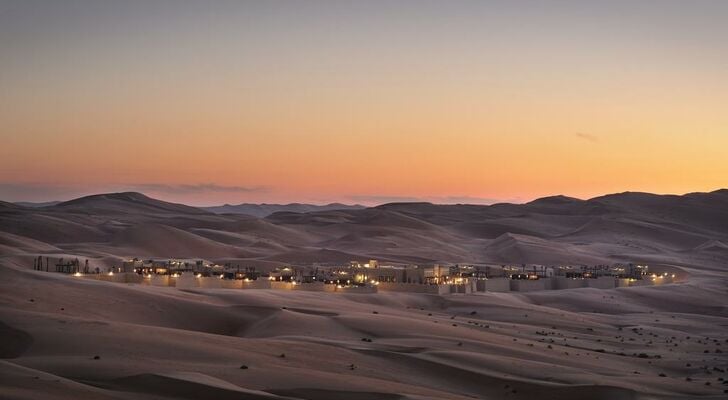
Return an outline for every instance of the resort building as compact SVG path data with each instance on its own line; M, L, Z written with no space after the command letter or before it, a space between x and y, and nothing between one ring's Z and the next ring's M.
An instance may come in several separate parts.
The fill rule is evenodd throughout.
M508 265L482 264L475 265L459 264L446 265L436 264L426 266L414 265L384 265L373 259L365 263L353 261L343 265L284 265L268 270L258 271L255 267L245 266L220 265L197 260L151 259L147 260L135 259L120 261L120 266L109 268L90 267L87 260L82 266L78 259L67 260L57 259L54 271L81 277L120 283L132 283L185 288L271 289L321 291L348 293L375 293L379 290L437 294L467 294L483 292L531 291L585 288L609 289L621 287L668 284L676 281L675 273L668 272L650 272L648 265L636 264L547 266L534 264ZM44 264L41 256L33 259L35 271L45 271L50 263L50 258Z

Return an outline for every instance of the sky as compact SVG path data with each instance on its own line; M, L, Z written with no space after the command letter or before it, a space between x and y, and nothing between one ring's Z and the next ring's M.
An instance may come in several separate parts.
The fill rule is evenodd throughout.
M250 202L375 203L422 200L444 203L522 202L556 193L581 198L626 191L680 194L728 187L728 5L728 1L339 1L0 1L0 199L7 201L64 200L86 194L134 190L162 199L198 205Z

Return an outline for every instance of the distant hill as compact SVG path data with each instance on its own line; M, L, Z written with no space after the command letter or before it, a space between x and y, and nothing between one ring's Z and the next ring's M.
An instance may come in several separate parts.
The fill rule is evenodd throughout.
M17 204L0 202L0 233L5 233L5 242L0 244L0 254L19 254L28 249L51 252L56 248L87 255L129 257L200 257L227 262L273 265L279 262L346 262L354 258L374 258L397 263L554 263L593 264L603 262L629 262L639 259L673 263L686 260L700 266L728 265L728 190L706 193L693 193L679 196L628 192L582 200L560 196L551 196L523 204L465 205L442 205L427 203L391 203L373 207L338 204L319 205L301 204L254 204L228 205L204 209L157 200L135 192L99 194L43 207L25 207Z
M244 214L262 218L277 212L286 212L303 213L320 211L343 210L353 210L366 208L365 206L359 205L349 205L338 203L332 203L324 205L316 205L299 203L281 204L262 204L242 203L244 204L234 205L227 204L220 206L205 207L202 209L218 214Z
M20 209L24 208L22 205L15 203L0 201L0 209L8 209L6 210Z
M28 207L35 208L52 206L61 203L61 201L49 201L47 202L14 202L14 204L24 207Z
M68 201L58 203L49 207L44 207L42 209L70 211L75 212L103 214L159 213L166 214L208 214L208 212L198 208L181 204L168 202L151 198L141 193L135 192L124 192L120 193L115 193L92 195L83 197Z

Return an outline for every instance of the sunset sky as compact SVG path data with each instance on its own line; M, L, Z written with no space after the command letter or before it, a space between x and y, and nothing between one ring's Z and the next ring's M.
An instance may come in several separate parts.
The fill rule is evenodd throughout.
M62 200L98 192L134 190L162 199L200 205L248 202L340 202L374 204L395 200L480 203L527 200L557 193L583 198L626 190L671 193L714 190L728 185L728 1L289 1L0 1L0 201Z

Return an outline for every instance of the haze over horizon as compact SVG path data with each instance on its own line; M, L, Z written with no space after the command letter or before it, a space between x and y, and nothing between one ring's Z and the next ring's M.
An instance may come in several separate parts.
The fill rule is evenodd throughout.
M214 8L203 2L0 1L0 199L7 201L65 200L88 194L132 190L165 200L197 205L252 203L359 203L370 205L399 200L470 203L521 202L556 194L584 198L624 191L679 194L725 188L728 175L728 67L728 1L697 1L686 7L682 1L478 2L406 2L369 4L362 2L217 2Z
M524 204L543 198L563 196L585 200L611 195L626 193L644 193L658 195L671 195L680 196L695 193L710 193L727 190L726 188L719 188L703 192L695 191L681 193L653 193L637 191L627 191L611 193L606 193L586 198L580 198L558 194L547 195L529 199L516 199L504 200L481 198L451 196L447 197L418 197L396 196L354 196L351 201L320 201L316 202L290 201L280 202L264 201L256 202L242 201L231 203L198 204L194 203L188 203L170 198L160 191L159 196L152 194L134 190L113 190L94 193L88 193L76 195L66 198L52 200L48 199L31 201L25 200L15 200L10 202L21 204L30 204L42 205L63 202L91 196L127 193L138 193L151 198L168 202L183 204L196 207L213 209L222 206L231 206L248 204L253 205L289 205L296 204L320 206L335 204L340 204L348 206L354 206L375 207L381 205L393 203L419 203L424 202L439 205L463 204L470 205L491 205L499 203ZM0 201L8 201L1 198Z

